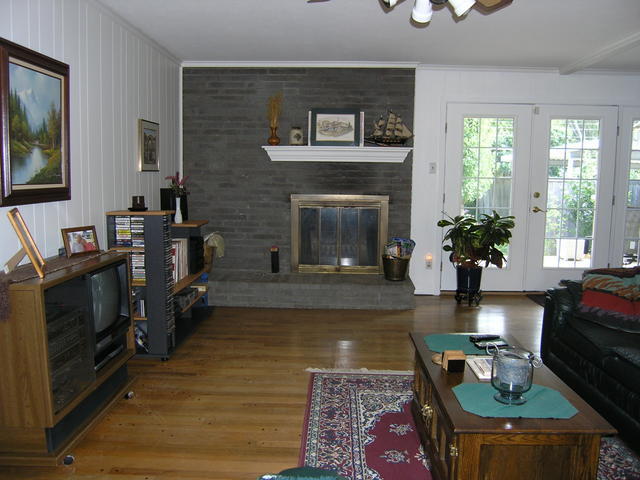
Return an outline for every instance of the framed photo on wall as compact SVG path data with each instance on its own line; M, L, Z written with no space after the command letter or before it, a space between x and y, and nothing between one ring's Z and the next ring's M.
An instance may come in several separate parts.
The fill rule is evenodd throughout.
M5 206L64 200L70 200L69 119L69 66L63 63L34 51L0 38L0 105L1 173L2 179L0 205Z
M157 123L141 119L138 120L138 139L139 143L138 156L138 171L153 171L151 172L159 171L159 124Z
M361 130L360 125L360 111L357 109L345 109L326 108L322 109L312 109L310 112L310 126L309 133L310 145L343 146L356 146L360 145Z
M99 251L99 247L96 232L95 226L86 226L67 228L61 230L64 246L66 251L67 257L89 253L93 253Z

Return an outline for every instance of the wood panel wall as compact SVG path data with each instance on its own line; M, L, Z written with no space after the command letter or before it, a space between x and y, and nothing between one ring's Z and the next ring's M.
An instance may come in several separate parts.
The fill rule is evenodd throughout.
M106 246L104 212L131 207L131 195L144 195L149 208L160 208L159 188L167 184L165 177L179 169L179 61L168 52L94 0L0 0L0 36L66 63L70 65L70 121L71 201L18 206L43 256L55 255L62 244L60 228L95 224L102 249ZM137 121L140 117L160 124L160 172L137 172ZM7 208L0 208L0 267L19 247L19 242L6 216Z

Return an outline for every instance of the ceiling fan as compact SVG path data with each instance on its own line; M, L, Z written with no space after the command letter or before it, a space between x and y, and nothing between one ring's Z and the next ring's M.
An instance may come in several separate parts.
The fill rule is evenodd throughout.
M415 0L414 7L412 13L412 19L419 23L426 23L430 21L432 16L432 8L431 4L436 5L443 5L450 2L457 16L464 16L474 6L481 11L488 13L502 8L512 3L513 0ZM382 0L383 4L389 9L393 9L398 2L403 0ZM328 0L307 0L307 3L316 3L330 1Z

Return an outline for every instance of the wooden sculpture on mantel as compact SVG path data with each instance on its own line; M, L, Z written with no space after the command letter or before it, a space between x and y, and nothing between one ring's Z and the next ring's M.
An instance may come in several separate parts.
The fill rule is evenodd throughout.
M269 125L271 132L271 134L268 140L269 145L280 145L280 139L277 135L277 130L278 126L279 118L281 111L283 96L282 91L276 94L269 97L267 109L267 117L269 121Z

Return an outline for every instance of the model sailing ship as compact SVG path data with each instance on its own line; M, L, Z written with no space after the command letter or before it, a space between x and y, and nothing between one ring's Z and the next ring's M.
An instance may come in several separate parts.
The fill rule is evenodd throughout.
M389 111L386 119L382 115L374 124L374 128L372 134L364 139L366 142L381 145L404 145L406 141L413 137L413 133L403 122L401 116Z

